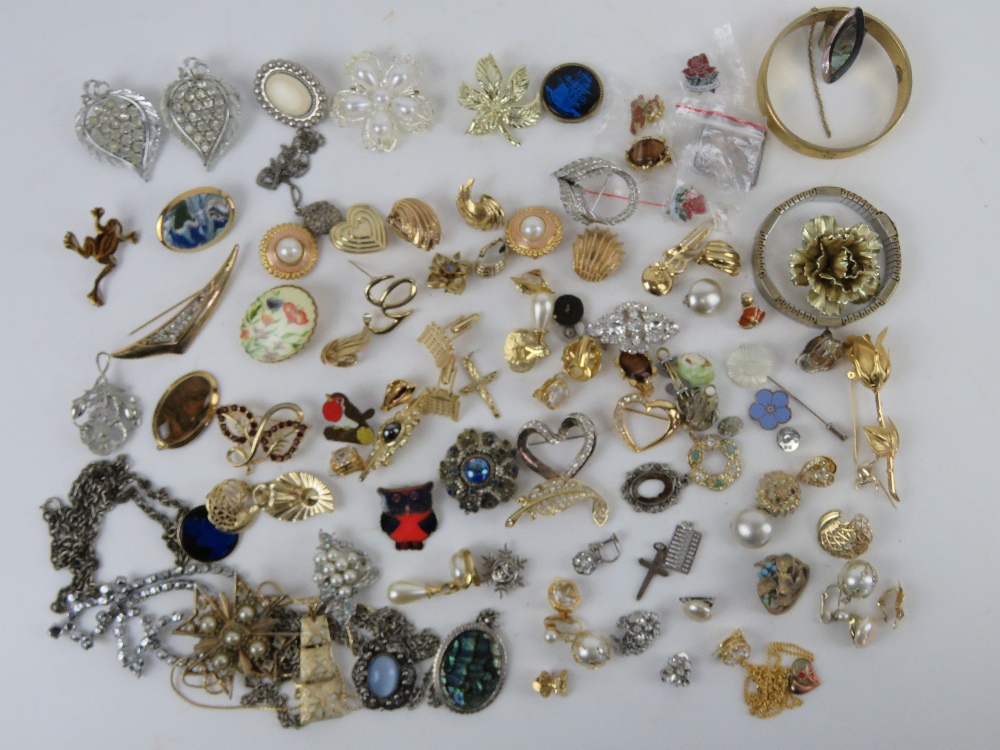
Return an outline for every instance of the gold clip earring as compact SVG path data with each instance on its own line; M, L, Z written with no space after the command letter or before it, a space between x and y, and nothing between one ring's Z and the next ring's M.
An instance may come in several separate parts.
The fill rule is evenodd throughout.
M393 604L404 604L439 595L448 595L475 586L479 586L481 581L475 566L474 558L469 550L463 548L454 554L451 559L451 570L452 580L441 584L421 583L409 581L397 581L389 585L387 592L388 600Z
M521 291L532 296L532 310L533 324L530 329L520 328L513 331L507 336L504 346L504 358L513 371L521 373L531 370L537 360L547 357L551 352L545 340L554 313L554 295L538 269L511 280Z
M561 640L571 643L571 652L575 661L589 669L595 669L604 665L611 658L611 645L607 638L598 633L584 629L583 624L571 615L580 602L579 590L574 582L557 577L548 589L548 601L556 613L545 618L545 630L544 639L551 643Z
M372 334L369 328L365 326L360 333L347 337L332 340L323 347L320 358L323 363L339 367L349 367L358 363L358 353L370 343Z
M904 590L902 584L898 582L897 587L886 590L877 602L878 609L882 612L885 622L889 622L889 615L886 610L887 603L890 598L892 599L894 608L894 613L892 621L892 626L895 630L905 615L904 608L903 608L905 596Z

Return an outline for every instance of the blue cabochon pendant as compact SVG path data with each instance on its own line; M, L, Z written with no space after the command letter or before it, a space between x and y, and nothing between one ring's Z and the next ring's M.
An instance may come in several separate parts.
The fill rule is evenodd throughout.
M231 197L224 191L211 187L201 187L183 193L172 200L163 210L157 220L156 233L160 242L169 249L180 252L201 250L222 239L231 230L235 215L235 206Z
M579 122L587 119L596 112L603 100L603 88L600 77L590 68L578 63L566 63L555 68L548 73L543 80L541 94L542 104L555 119L565 122Z
M133 169L145 180L149 180L158 149L161 126L160 117L151 103L139 94L126 89L112 90L105 81L88 80L84 85L83 106L78 112L75 125L78 138L90 152L103 161Z
M461 626L444 638L435 658L432 673L433 679L429 702L433 705L443 705L458 713L475 713L489 706L496 698L503 686L507 670L507 661L504 643L495 629L497 614L493 609L482 610L475 622Z
M187 146L197 152L205 167L210 170L230 146L238 130L240 111L240 101L238 93L227 83L210 75L208 66L197 58L191 57L185 60L179 71L179 78L168 86L164 92L161 106L168 128Z

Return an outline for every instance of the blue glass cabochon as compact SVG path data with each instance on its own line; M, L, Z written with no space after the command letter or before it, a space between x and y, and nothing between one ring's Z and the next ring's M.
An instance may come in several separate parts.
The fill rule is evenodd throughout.
M542 100L547 110L556 118L567 121L579 121L587 118L595 112L603 99L603 89L600 79L594 71L583 65L576 63L570 63L556 67L547 74L542 85Z

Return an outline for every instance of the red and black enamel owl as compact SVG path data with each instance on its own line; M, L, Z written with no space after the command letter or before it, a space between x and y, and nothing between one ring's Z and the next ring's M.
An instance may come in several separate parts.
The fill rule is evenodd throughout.
M382 496L383 510L381 517L381 528L389 537L395 541L397 550L411 549L416 550L422 549L424 540L438 528L438 519L432 507L432 481L422 485L399 488L377 488L378 493Z

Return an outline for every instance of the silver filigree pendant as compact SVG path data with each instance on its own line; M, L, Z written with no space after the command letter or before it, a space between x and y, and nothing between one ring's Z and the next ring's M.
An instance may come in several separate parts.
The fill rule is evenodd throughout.
M161 126L160 116L149 101L135 92L125 89L111 89L108 83L89 79L84 85L82 99L84 104L77 114L75 127L79 139L89 151L103 161L133 169L145 180L149 180L158 149Z
M133 395L108 381L106 374L112 358L105 351L97 355L99 375L93 386L73 402L71 412L74 423L79 429L81 441L97 456L109 455L123 444L131 431L140 426L141 420L138 401Z
M235 89L226 82L212 76L207 65L195 57L190 57L185 60L179 70L179 78L165 89L161 104L161 110L169 128L183 143L198 154L207 170L211 170L222 155L228 150L238 131L240 115L240 98Z

